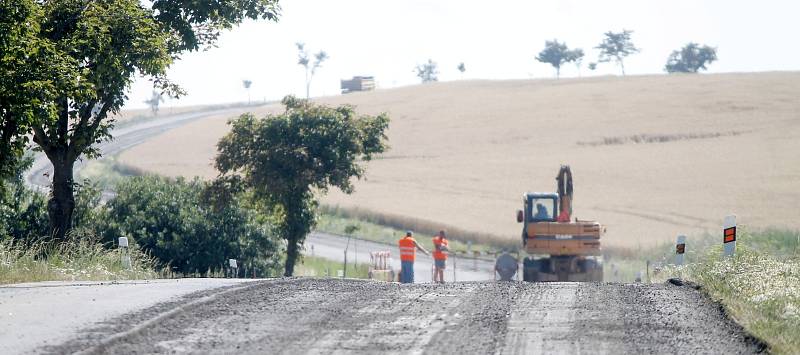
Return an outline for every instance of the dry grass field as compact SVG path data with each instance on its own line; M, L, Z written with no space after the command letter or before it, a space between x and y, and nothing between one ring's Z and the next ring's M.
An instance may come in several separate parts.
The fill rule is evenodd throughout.
M523 191L555 191L555 176L560 164L571 164L575 179L574 215L581 219L595 219L607 225L606 245L637 247L673 239L679 233L717 232L726 213L737 213L741 225L800 228L800 73L776 73L615 77L552 80L466 81L438 83L318 99L327 104L353 103L363 113L389 112L392 119L389 134L392 150L369 164L366 180L357 183L355 194L348 196L333 191L323 201L328 204L360 208L430 220L475 231L519 238L520 228L513 215L520 206ZM227 131L224 117L199 121L158 137L123 154L120 161L150 171L168 175L215 177L212 161L217 140ZM267 105L257 110L277 112L281 107Z

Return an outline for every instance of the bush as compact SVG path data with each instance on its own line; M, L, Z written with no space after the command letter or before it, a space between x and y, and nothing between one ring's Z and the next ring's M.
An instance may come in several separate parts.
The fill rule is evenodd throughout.
M117 185L117 196L109 202L100 228L105 241L110 244L116 243L118 237L127 237L162 263L169 265L173 271L185 274L196 274L224 268L230 258L237 259L243 268L256 271L258 275L270 275L280 263L279 251L280 245L269 224L259 222L254 210L245 208L245 202L241 195L218 184L202 182L196 179L189 181L183 179L173 180L152 176L130 178Z

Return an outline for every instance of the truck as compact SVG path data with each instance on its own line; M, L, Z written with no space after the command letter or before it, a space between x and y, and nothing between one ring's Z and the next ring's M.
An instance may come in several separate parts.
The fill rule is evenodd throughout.
M569 165L562 165L556 178L557 184L557 193L528 192L523 195L523 209L517 211L517 222L523 224L522 233L523 248L528 255L523 261L523 280L531 282L603 281L601 238L607 229L597 221L572 219L573 186L572 173Z

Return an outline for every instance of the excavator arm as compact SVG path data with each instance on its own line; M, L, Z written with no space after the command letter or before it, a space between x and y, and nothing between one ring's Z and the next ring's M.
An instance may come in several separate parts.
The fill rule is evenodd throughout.
M569 165L562 165L556 178L557 182L557 188L559 199L560 210L557 217L557 222L569 222L571 218L572 214L573 185L572 174Z

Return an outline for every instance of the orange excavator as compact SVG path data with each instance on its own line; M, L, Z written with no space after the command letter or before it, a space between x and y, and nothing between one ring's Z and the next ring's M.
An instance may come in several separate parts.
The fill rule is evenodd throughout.
M573 185L571 168L567 165L562 165L556 178L558 184L556 193L527 193L523 195L524 210L517 210L517 222L523 223L522 238L524 249L530 255L523 260L523 280L531 282L566 281L603 281L600 238L605 232L605 227L595 221L577 220L571 221L572 215Z

